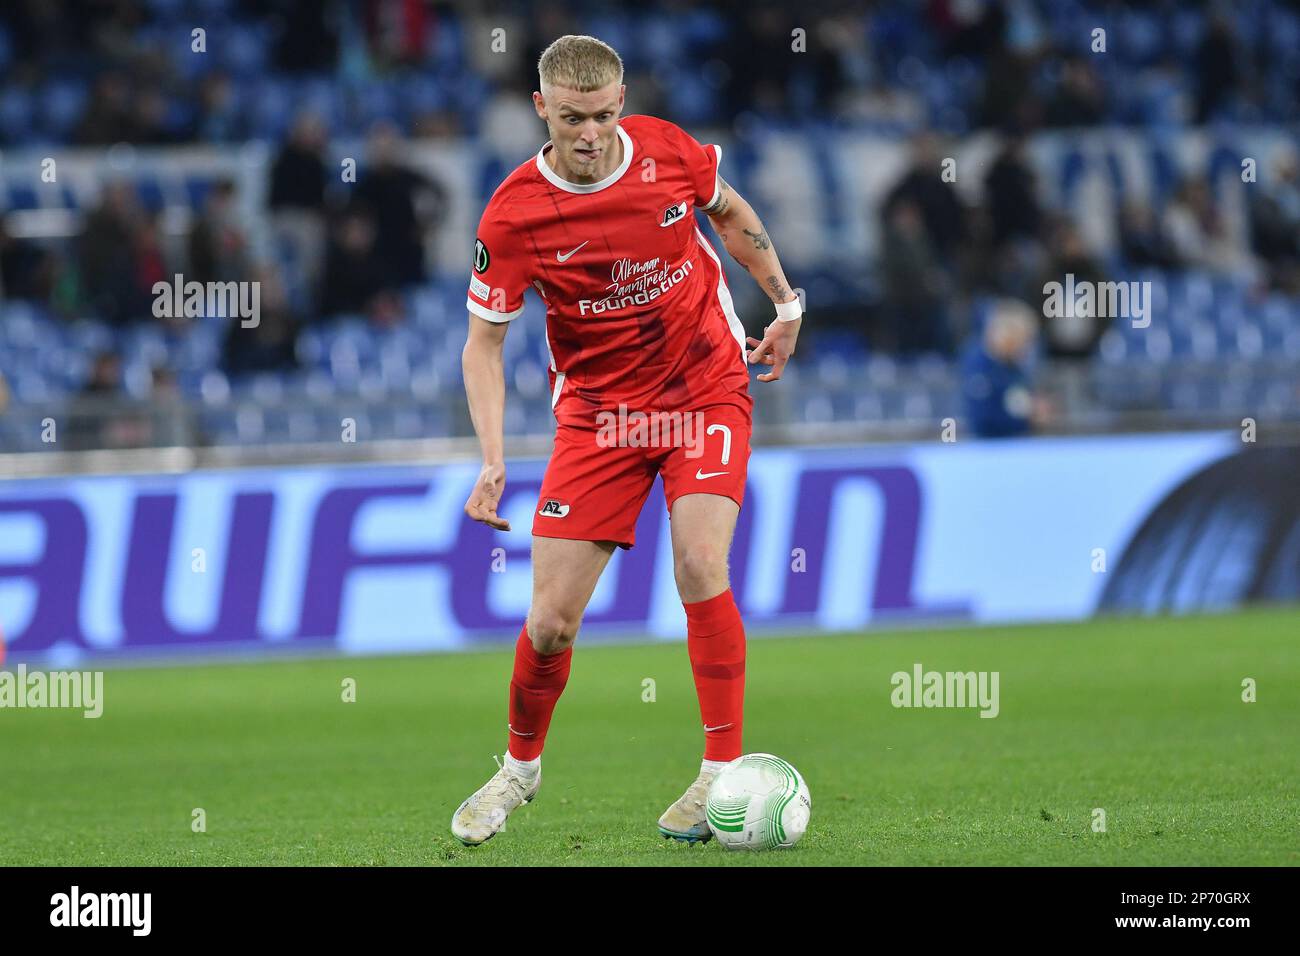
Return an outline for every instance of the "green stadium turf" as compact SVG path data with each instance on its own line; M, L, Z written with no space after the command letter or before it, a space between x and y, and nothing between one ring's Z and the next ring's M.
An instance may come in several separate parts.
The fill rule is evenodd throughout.
M296 661L108 670L102 719L60 710L0 710L0 864L125 865L901 864L920 865L1296 865L1300 860L1297 769L1300 765L1300 616L1293 608L1178 619L1103 619L1080 624L752 639L748 665L746 748L781 754L802 771L814 799L810 830L794 850L750 854L665 842L656 832L656 818L694 778L700 755L700 723L684 643L577 646L570 682L552 723L539 798L513 815L507 830L479 849L462 848L448 831L457 804L489 777L504 744L506 687L512 658L505 650L440 656ZM1000 672L1000 715L986 720L974 710L895 709L889 677L917 662L927 670ZM1242 680L1256 679L1258 701L1242 702ZM342 703L341 683L356 679L357 702ZM191 830L193 809L206 811L206 833ZM1093 808L1105 809L1106 832L1093 832ZM655 701L643 701L644 679L655 681Z

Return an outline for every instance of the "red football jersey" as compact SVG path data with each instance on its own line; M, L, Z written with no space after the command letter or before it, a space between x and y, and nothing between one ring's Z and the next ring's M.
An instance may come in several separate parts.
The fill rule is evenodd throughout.
M709 206L716 197L720 146L703 146L674 124L644 114L622 117L617 132L623 151L622 162L608 178L585 186L564 181L546 162L549 141L536 156L513 171L495 192L480 219L467 304L470 312L492 322L507 322L521 314L525 289L532 286L546 304L553 407L558 423L596 428L596 412L626 405L629 410L689 411L720 403L751 409L743 327L737 317L718 256L695 223L694 208Z

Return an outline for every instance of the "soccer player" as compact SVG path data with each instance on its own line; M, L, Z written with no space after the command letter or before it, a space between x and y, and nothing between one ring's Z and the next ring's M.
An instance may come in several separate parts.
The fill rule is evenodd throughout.
M712 837L704 809L708 786L722 765L742 754L745 636L729 583L727 557L745 486L752 416L747 363L771 366L758 380L777 381L795 347L802 313L758 215L719 175L720 147L702 145L670 122L643 115L620 117L625 91L621 58L611 47L592 37L569 35L553 42L539 60L540 88L532 99L551 141L507 177L493 195L480 221L469 288L469 333L462 360L468 404L485 463L464 510L496 530L510 530L498 512L505 481L503 340L530 286L546 305L552 405L558 428L533 519L531 605L516 647L508 700L508 749L499 771L455 810L451 831L465 845L480 845L503 828L511 811L536 796L541 782L540 759L552 714L569 676L572 648L585 608L615 547L632 548L636 521L657 475L662 477L670 519L676 583L687 617L687 644L704 727L704 754L698 777L658 821L660 834L692 843ZM744 336L717 254L695 224L695 209L706 212L727 251L746 269L777 307L761 341ZM617 414L657 415L671 441L612 443L601 426Z

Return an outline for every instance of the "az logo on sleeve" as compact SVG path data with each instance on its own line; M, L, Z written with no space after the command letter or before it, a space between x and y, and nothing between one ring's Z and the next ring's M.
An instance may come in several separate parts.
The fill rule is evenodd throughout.
M488 249L481 239L476 239L474 253L474 260L473 267L475 272L479 274L486 272L490 263L490 257Z

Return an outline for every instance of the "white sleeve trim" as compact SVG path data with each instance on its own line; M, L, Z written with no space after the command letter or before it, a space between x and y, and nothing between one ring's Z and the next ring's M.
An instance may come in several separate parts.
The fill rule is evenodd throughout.
M715 192L709 202L705 205L704 209L711 208L717 202L720 196L721 187L717 170L715 170ZM722 153L721 148L718 144L712 144L717 156L717 165L720 170Z
M523 312L523 306L509 313L503 313L488 309L467 296L467 309L472 313L488 321L496 323L506 323L518 317Z

